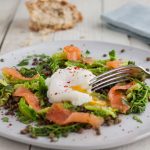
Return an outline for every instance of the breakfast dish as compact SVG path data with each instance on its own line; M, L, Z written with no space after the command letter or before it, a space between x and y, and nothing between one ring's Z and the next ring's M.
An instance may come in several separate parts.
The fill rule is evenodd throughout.
M39 54L30 55L22 60L14 67L8 67L6 66L2 68L2 78L0 81L0 88L1 94L0 105L6 109L6 114L15 115L19 121L28 125L25 129L21 130L20 134L26 134L32 137L45 136L49 137L53 141L61 137L65 137L72 132L81 132L82 130L91 128L95 130L98 136L100 133L100 126L108 125L108 126L120 123L119 115L124 114L128 115L133 113L135 114L139 114L145 111L150 95L150 87L145 83L143 79L133 78L126 82L122 82L97 91L92 91L89 84L92 79L98 75L113 69L135 63L131 61L126 61L117 58L115 50L111 50L109 53L109 58L105 59L95 59L90 56L90 51L87 50L84 54L77 46L69 45L62 48L59 52L55 53L51 56L43 54L37 55ZM140 122L140 120L136 115L135 119Z
M76 6L72 4L67 1L63 0L35 0L33 1L27 1L26 4L27 8L29 12L30 17L29 28L34 31L47 30L54 31L67 29L72 28L79 22L82 21L82 17L81 13L77 10Z
M150 135L149 128L150 120L149 109L150 111L149 96L149 79L145 80L141 80L140 78L133 78L128 81L110 86L94 92L91 86L89 86L89 81L94 77L107 71L120 66L125 66L129 64L135 64L143 66L149 72L149 51L143 50L122 45L110 44L110 43L86 41L60 41L58 42L50 42L24 48L20 50L11 52L1 56L0 59L0 90L1 94L0 105L0 118L1 122L0 127L0 135L7 138L21 142L38 146L43 147L59 149L101 149L110 148L127 144L141 139Z

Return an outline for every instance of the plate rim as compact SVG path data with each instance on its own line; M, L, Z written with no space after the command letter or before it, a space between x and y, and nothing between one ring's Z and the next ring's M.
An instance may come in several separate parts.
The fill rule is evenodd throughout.
M86 42L93 43L98 43L111 45L118 46L122 46L127 48L136 49L139 51L143 51L150 52L150 50L146 49L144 49L128 45L124 44L113 43L105 41L93 40L59 40L55 41L44 42L36 44L35 44L28 46L20 48L15 49L17 50L13 49L12 50L5 53L5 51L0 51L0 57L1 57L5 55L21 51L22 49L22 51L26 49L29 49L30 47L32 48L37 46L46 45L44 44L58 43L62 43L69 42L73 43L73 42L77 43L77 42L81 43L79 42L84 43L82 42L88 43Z
M12 53L16 53L21 51L25 51L27 49L34 49L34 47L42 46L47 45L58 43L69 43L67 42L74 43L97 43L107 45L105 44L112 45L122 47L130 49L135 49L139 51L144 51L150 53L150 50L146 49L143 49L132 46L121 44L108 42L95 40L56 40L58 41L43 42L38 44L34 44L26 47L15 49L17 50L10 51L5 53L5 50L3 53L1 50L0 54L0 58ZM54 145L52 142L51 145L47 144L42 144L38 142L34 141L35 142L30 142L30 138L26 139L22 138L18 138L18 136L10 135L8 137L8 134L3 132L2 133L0 129L0 136L17 142L24 143L29 145L30 144L32 145L41 147L46 148L52 148L59 149L57 148L66 149L72 149L74 146L74 148L83 149L102 149L97 147L99 146L98 144L93 146L87 146L89 147L83 146L75 146L58 145ZM122 146L136 142L149 136L150 136L150 131L137 136L138 137L133 138L129 141L119 143L118 145L114 145L110 147L108 146L104 146L101 148L105 149L110 148L114 148ZM39 51L37 50L35 49L35 51Z

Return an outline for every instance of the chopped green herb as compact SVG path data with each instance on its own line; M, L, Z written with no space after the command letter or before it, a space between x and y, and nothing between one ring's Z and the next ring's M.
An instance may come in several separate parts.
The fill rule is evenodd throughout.
M5 82L1 80L0 85L0 106L4 106L7 102L9 98L12 94L14 90L14 87L11 85L7 85L7 83L5 83Z
M88 55L90 54L90 51L88 50L86 50L85 54Z
M133 61L128 61L128 65L135 65L135 62Z
M65 109L72 109L74 106L69 102L64 102L63 105Z
M135 80L135 82L138 82L136 84L127 90L127 100L130 106L129 114L130 113L140 113L144 111L145 111L146 106L148 102L149 97L149 93L150 89L146 84L138 80Z
M37 72L35 68L33 68L27 69L29 68L22 67L19 71L23 76L28 77L32 77L37 74Z
M75 124L63 126L58 125L54 124L50 125L48 125L37 127L39 126L29 126L29 130L30 134L37 137L38 136L47 136L51 134L49 133L53 134L53 136L58 138L59 137L64 136L64 137L70 133L71 132L78 132L80 129L85 127L87 125L83 124Z
M63 51L63 48L59 48L58 51Z
M109 52L109 56L111 61L116 60L116 55L115 50L113 50Z
M141 119L136 115L132 115L134 116L132 118L138 122L141 123L143 123Z
M24 59L17 65L20 66L25 66L29 64L29 59Z
M9 118L7 117L3 117L1 120L4 122L8 122L9 120Z
M28 124L32 122L33 121L29 118L25 116L24 116L19 110L16 114L19 121L25 124Z

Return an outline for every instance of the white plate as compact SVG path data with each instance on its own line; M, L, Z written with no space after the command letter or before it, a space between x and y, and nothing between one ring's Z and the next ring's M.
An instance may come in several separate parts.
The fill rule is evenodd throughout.
M148 105L145 112L140 115L140 117L143 123L139 123L132 119L132 115L130 116L122 116L122 121L119 125L115 125L110 127L101 127L101 136L96 136L94 130L87 130L82 134L71 133L67 138L60 138L58 142L50 142L48 138L42 137L37 139L33 139L19 133L21 129L23 129L25 125L17 121L15 117L9 117L9 123L3 123L1 120L0 127L0 135L9 139L25 143L47 148L66 149L87 149L85 150L92 149L102 149L115 147L123 145L134 142L150 135L150 105ZM107 53L111 50L115 49L119 57L127 60L132 60L146 68L150 66L150 62L146 62L145 60L147 56L150 56L150 52L145 50L141 50L139 49L126 46L107 43L102 42L82 41L59 41L57 42L51 42L33 46L25 48L5 54L6 55L0 56L6 60L2 63L0 63L0 69L5 66L14 66L21 60L26 56L32 54L39 54L43 53L51 55L57 51L61 48L69 44L73 44L79 47L83 50L90 50L92 56L98 58L102 58L102 54ZM0 121L3 116L1 109L0 115ZM120 52L121 49L125 49L127 50L123 53ZM8 126L10 122L13 126Z

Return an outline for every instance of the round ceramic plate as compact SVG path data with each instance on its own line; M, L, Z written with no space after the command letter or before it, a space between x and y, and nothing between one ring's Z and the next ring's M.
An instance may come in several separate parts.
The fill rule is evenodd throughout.
M87 149L85 150L111 148L127 144L141 139L150 135L150 105L148 105L145 112L139 116L144 123L139 123L132 119L132 115L126 116L121 116L122 120L120 124L108 127L101 127L101 135L97 136L93 130L87 130L80 134L72 133L66 138L61 138L56 142L50 142L48 138L44 137L36 138L38 139L33 139L19 133L21 129L24 129L25 125L17 121L15 117L9 116L9 123L5 123L1 121L0 126L0 136L1 136L17 141L42 147L50 148L63 149ZM0 62L0 69L5 66L14 66L27 55L36 54L47 54L51 55L56 52L61 48L67 45L72 44L76 45L84 51L89 50L92 56L96 58L103 58L102 55L107 54L110 50L115 49L117 53L119 58L126 60L131 60L136 62L136 64L140 65L146 68L150 67L149 62L145 61L146 57L150 55L150 51L142 50L135 48L122 45L119 45L101 42L83 41L59 41L57 42L51 42L33 46L25 48L15 51L8 53L0 57L4 59L4 62ZM0 117L0 121L3 116L3 110L1 108ZM121 48L127 50L123 53L120 52ZM10 122L13 126L8 126ZM149 81L146 82L150 85Z

